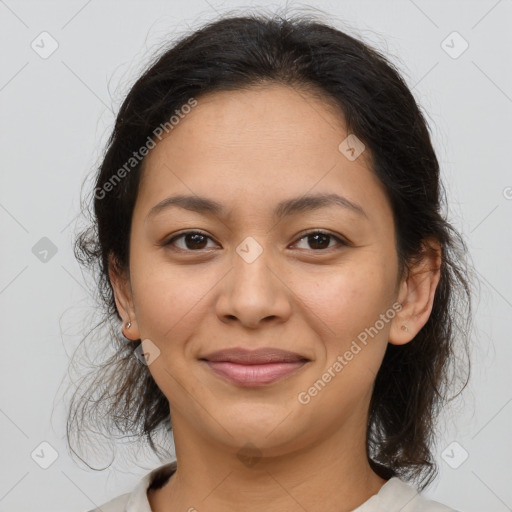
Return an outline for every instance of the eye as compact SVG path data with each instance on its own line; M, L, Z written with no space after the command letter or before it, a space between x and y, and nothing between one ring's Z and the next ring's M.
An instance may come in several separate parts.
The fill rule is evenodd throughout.
M204 233L197 231L187 231L173 237L163 244L164 246L175 245L175 242L180 239L184 239L184 246L177 246L178 249L185 251L194 252L195 250L199 251L205 249L205 244L208 239L213 240Z
M323 231L317 230L303 234L299 241L307 239L307 243L309 243L310 247L316 251L316 249L324 250L326 249L330 249L334 246L330 246L330 241L335 240L339 243L337 244L346 246L348 243L336 236L331 233Z
M165 246L174 246L183 251L190 252L198 252L208 248L206 245L208 240L213 239L201 231L187 231L176 235L163 244ZM302 235L298 241L307 240L311 248L317 252L323 250L334 248L330 243L333 240L338 242L338 245L347 246L349 243L329 232L317 230L308 232ZM179 246L176 242L182 238L184 245Z

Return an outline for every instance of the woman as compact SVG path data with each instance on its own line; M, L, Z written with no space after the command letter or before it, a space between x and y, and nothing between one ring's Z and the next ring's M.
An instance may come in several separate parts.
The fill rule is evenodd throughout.
M119 112L95 185L93 226L77 239L76 252L80 262L98 266L107 318L121 320L112 356L96 371L90 388L75 395L70 407L68 434L71 439L91 419L113 432L145 437L157 454L153 436L162 430L173 435L177 457L147 474L132 492L118 497L96 510L136 512L197 511L451 511L420 494L438 473L431 451L437 414L446 401L457 330L467 334L458 307L472 309L464 242L443 216L439 166L424 117L398 71L380 53L339 30L306 17L290 19L260 16L222 18L184 38L154 61L132 87Z

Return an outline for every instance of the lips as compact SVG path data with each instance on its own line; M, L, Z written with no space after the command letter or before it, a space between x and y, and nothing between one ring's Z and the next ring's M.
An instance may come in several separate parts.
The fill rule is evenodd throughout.
M294 374L310 361L300 354L279 349L265 348L250 351L245 349L235 348L211 353L200 359L217 375L233 384L243 387L258 387L267 385Z
M222 362L229 362L237 364L252 365L257 365L273 363L289 363L309 360L303 356L296 353L272 348L263 348L254 350L250 350L239 348L227 349L211 353L201 358L209 361Z

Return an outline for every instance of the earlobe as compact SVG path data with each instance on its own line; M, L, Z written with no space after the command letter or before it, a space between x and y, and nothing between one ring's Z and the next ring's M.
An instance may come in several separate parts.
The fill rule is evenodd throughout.
M121 327L121 331L126 338L133 340L141 339L140 337L133 305L133 300L131 292L129 278L120 271L113 255L109 256L109 276L111 285L113 289L116 306L120 316L123 320Z
M436 291L440 278L442 255L440 244L434 240L429 240L424 243L424 250L422 256L410 270L406 279L402 282L398 299L402 307L393 320L389 334L389 342L396 345L402 345L411 341L428 321L432 310Z

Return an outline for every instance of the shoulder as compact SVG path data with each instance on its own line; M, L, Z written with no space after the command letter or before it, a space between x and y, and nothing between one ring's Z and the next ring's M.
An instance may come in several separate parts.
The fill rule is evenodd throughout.
M387 500L390 506L399 506L400 512L460 512L451 508L436 501L431 500L416 490L412 485L396 477L387 482L388 488L387 492L384 492L383 500Z
M377 494L373 496L366 502L352 512L460 512L438 502L429 499L419 492L410 484L397 477L393 477L384 484Z
M165 464L154 469L142 477L132 492L120 495L96 508L87 512L151 512L147 494L148 489L161 487L175 471L177 462L173 461Z
M125 512L128 502L130 498L130 493L126 493L115 498L103 504L99 507L87 512Z

